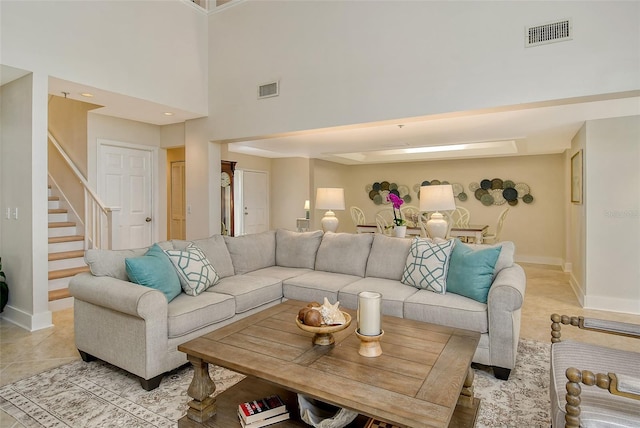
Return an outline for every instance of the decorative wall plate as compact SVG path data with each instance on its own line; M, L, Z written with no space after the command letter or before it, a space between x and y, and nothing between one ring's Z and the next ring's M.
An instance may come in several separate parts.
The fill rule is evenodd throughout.
M530 193L530 187L525 183L516 183L511 180L503 180L499 178L494 178L490 180L486 179L481 180L480 184L473 182L469 184L469 189L473 192L476 199L480 201L483 205L502 205L508 202L512 206L518 205L518 199L522 199L526 203L532 203L533 197ZM491 195L491 203L489 203L489 198L485 195Z

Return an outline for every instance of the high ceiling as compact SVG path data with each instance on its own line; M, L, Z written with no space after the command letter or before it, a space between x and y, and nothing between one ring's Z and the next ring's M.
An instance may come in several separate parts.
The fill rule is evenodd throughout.
M640 115L640 91L603 96L506 107L489 110L462 112L314 130L271 136L250 137L229 142L229 151L271 158L286 157L318 158L349 165L426 160L453 159L559 153L569 148L573 137L585 121L634 115ZM70 98L105 106L92 111L96 113L158 125L167 125L201 117L194 113L54 78L49 78L49 93ZM1 75L3 84L22 75L18 70L3 66ZM92 93L92 98L83 97L81 93Z

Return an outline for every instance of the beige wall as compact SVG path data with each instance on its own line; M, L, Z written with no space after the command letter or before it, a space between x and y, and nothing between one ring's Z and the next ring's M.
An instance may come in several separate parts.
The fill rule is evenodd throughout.
M483 206L473 195L468 187L471 182L479 182L483 179L501 178L528 184L535 201L529 205L519 201L517 206L511 207L503 229L501 239L515 241L518 260L561 265L564 260L564 240L565 230L563 208L565 199L564 182L564 155L558 154L531 156L427 162L415 162L378 165L351 166L346 168L345 191L347 210L353 204L363 209L368 222L374 223L375 212L390 205L375 205L365 190L366 185L385 180L409 186L412 199L411 205L419 206L419 201L413 189L414 185L425 180L443 180L462 184L469 197L465 202L456 200L456 204L467 208L471 214L471 224L487 224L494 230L498 215L507 205ZM346 222L341 224L341 231L355 232L355 227L348 217Z
M88 143L88 112L101 106L56 96L50 95L48 106L48 129L81 174L86 180L88 173L88 158L87 153ZM84 220L84 190L83 186L57 149L50 143L48 148L49 152L48 161L48 171L55 183L74 209L73 213L82 224Z
M283 228L291 230L296 230L296 218L305 218L304 201L313 199L310 184L310 160L305 158L283 158L283 159L272 159L271 188L271 225L272 229ZM311 218L314 211L310 211Z

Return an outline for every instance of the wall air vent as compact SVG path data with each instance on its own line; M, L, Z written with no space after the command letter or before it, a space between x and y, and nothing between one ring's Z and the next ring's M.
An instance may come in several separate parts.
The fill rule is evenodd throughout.
M277 96L279 95L279 82L275 81L258 86L258 99L260 99Z
M531 47L551 43L572 40L572 24L571 19L565 19L536 26L525 27L525 47Z

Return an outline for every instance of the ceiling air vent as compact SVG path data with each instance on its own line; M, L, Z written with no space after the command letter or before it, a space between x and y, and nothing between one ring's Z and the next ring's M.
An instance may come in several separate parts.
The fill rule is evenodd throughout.
M279 95L279 81L268 83L258 86L258 99L260 99L277 96Z
M570 19L562 20L525 28L525 47L531 47L551 43L572 40L572 23Z

